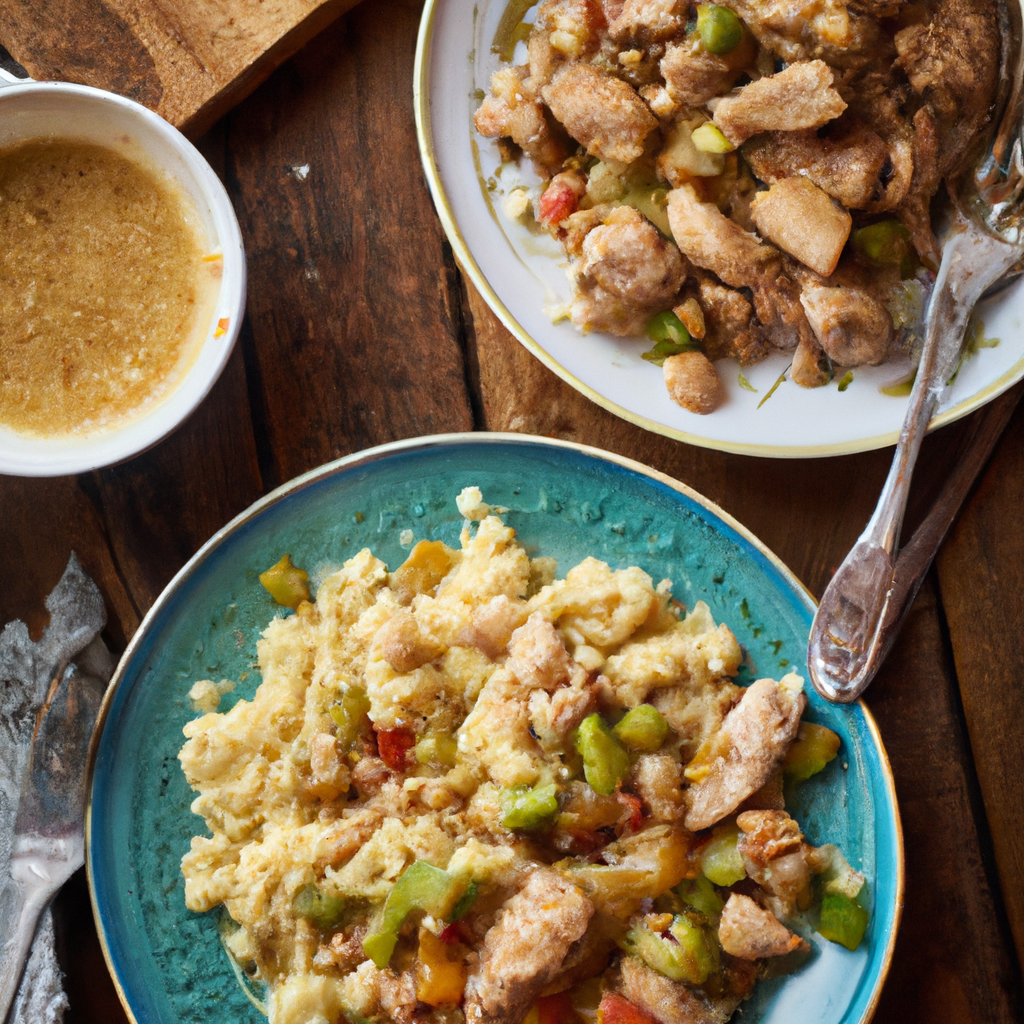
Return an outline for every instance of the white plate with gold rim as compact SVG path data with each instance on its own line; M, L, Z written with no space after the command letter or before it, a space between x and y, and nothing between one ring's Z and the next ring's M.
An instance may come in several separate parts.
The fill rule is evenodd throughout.
M804 390L787 379L771 392L790 361L781 353L743 371L728 359L717 364L728 397L714 414L699 417L677 406L668 398L659 368L640 358L650 344L646 339L622 339L596 332L583 336L568 322L554 323L546 311L568 300L569 288L562 248L546 235L535 234L502 211L501 194L520 182L536 182L529 167L502 169L496 141L475 133L471 118L501 58L491 49L508 0L427 0L419 34L414 89L420 149L433 198L455 254L486 301L514 336L553 371L599 405L640 426L693 444L730 452L773 457L811 457L864 451L896 443L909 398L881 391L910 376L910 362L857 368L842 393L836 381L820 389ZM956 420L999 395L1024 375L1024 281L1019 280L980 307L977 316L988 342L967 357L932 426Z

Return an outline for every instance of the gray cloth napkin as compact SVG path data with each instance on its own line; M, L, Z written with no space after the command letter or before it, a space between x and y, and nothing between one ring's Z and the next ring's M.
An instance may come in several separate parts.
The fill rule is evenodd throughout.
M38 642L31 641L26 625L18 620L7 624L0 633L0 889L9 882L9 870L15 818L35 720L59 666L72 662L98 679L109 680L114 662L98 635L107 621L100 592L73 554L61 579L45 603L52 619ZM47 909L41 919L32 951L13 1009L10 1024L57 1024L62 1021L68 1003L55 953L52 916Z

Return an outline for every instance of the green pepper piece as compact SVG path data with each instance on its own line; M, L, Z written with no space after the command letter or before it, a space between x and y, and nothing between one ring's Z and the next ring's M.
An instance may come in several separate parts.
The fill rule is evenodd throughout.
M642 358L657 365L662 365L666 357L688 351L699 350L699 346L691 337L686 327L674 312L668 310L657 314L648 321L647 332L649 339L655 343L651 349L642 354Z
M637 925L628 932L623 942L626 949L638 957L654 970L672 980L695 985L703 984L717 968L719 960L716 947L703 927L694 924L684 915L676 915L668 929L674 941L655 934L643 925Z
M328 711L337 728L337 738L346 750L350 748L359 734L364 719L370 708L370 701L365 692L359 689L351 688L344 693L339 702L331 706Z
M702 875L692 880L687 879L682 882L673 890L684 903L698 911L710 920L716 920L720 915L724 907L724 902L715 890L711 881L706 876Z
M454 766L456 762L458 747L457 738L452 735L428 735L421 738L416 744L414 753L416 760L419 764L430 765L450 768Z
M548 825L558 811L557 786L554 782L531 788L525 785L514 786L502 790L501 799L503 810L502 824L508 829L534 829Z
M713 883L720 886L730 886L746 877L745 866L737 845L739 836L739 829L733 826L716 829L712 839L702 848L700 856L703 874Z
M739 18L730 8L711 4L698 4L697 9L697 29L705 49L714 55L723 55L731 52L739 45L743 37L743 29Z
M851 237L855 250L870 263L876 266L900 266L902 277L912 272L914 263L913 251L908 230L897 220L884 220L855 230Z
M293 565L290 555L286 553L274 566L259 575L259 581L279 605L297 609L301 601L310 601L309 578L307 573Z
M339 897L326 893L315 884L308 884L298 891L293 899L292 908L296 915L306 919L321 930L327 930L339 922L344 912L345 906L344 901Z
M663 745L668 732L668 726L664 718L656 708L648 704L641 704L627 713L612 730L615 735L628 749L643 752L655 752Z
M837 754L840 744L840 737L827 727L808 722L801 722L796 739L791 746L783 763L783 768L786 778L794 782L804 781L822 770Z
M841 893L824 895L822 903L820 924L818 931L828 940L840 944L852 951L857 949L864 936L869 919L869 912L854 901Z
M630 769L629 755L598 713L586 717L579 727L574 746L583 758L585 778L594 791L603 796L614 793L619 783L628 776Z
M476 900L479 894L479 887L475 881L471 881L463 893L455 904L448 918L451 923L460 920L469 912Z
M380 970L386 967L397 943L399 932L409 913L418 909L438 919L446 920L469 885L466 879L453 876L425 861L416 861L401 875L392 888L379 915L363 943L364 952Z

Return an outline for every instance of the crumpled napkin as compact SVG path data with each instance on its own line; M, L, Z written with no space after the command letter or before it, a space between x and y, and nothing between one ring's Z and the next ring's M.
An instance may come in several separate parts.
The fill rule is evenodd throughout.
M45 602L52 618L39 642L32 642L25 624L17 620L7 624L0 633L0 891L8 882L13 833L23 775L25 771L36 717L59 667L70 662L105 683L113 672L114 662L99 635L107 620L101 593L72 553L62 578ZM42 915L30 957L13 1008L10 1024L60 1024L69 1003L62 987L62 975L55 955L52 917L48 908Z

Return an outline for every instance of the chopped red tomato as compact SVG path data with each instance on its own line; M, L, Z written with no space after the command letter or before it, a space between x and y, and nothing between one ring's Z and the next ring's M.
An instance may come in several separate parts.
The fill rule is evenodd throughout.
M580 186L577 182L578 175L563 172L552 179L541 196L538 205L538 215L540 223L547 228L557 226L578 209Z
M599 1008L598 1020L600 1024L658 1024L655 1018L622 996L616 993L607 993L602 999Z
M415 739L411 731L404 729L383 729L377 731L377 740L380 756L386 765L394 771L405 772L408 766L408 752L415 744Z
M539 1020L539 1024L576 1024L578 1017L568 992L564 992L538 999L536 1006Z
M473 936L464 922L460 920L448 924L440 933L438 937L444 942L450 944L454 944L462 942L468 945L473 945Z
M642 801L638 796L617 791L615 795L616 799L628 812L628 819L623 823L623 827L628 826L629 830L634 832L639 829L642 819Z

